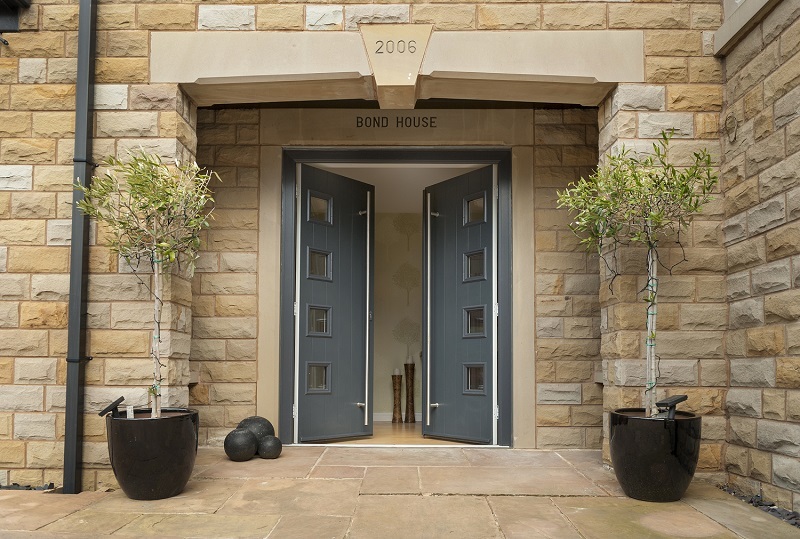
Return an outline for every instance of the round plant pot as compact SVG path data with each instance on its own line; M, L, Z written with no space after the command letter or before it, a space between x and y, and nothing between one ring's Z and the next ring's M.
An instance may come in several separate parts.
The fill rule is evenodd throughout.
M679 500L689 486L697 466L701 436L701 417L691 413L677 411L674 419L646 417L644 408L623 408L610 413L610 446L611 458L616 476L625 494L634 499L656 502L670 502Z
M197 453L198 439L198 412L192 409L176 408L162 408L162 417L150 418L151 409L136 409L133 418L106 416L109 455L115 476L124 493L130 498L140 500L151 500L167 498L178 494L183 491L191 475Z

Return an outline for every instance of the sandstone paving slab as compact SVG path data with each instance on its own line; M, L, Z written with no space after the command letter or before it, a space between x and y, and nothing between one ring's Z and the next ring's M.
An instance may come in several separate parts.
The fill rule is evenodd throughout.
M613 471L602 462L600 452L576 450L577 452L569 451L566 460L571 465L582 475L588 478L596 485L602 488L611 496L625 496ZM564 452L560 451L558 452L562 457Z
M262 459L257 456L245 462L233 462L224 453L223 448L215 448L203 457L203 468L195 470L194 476L204 478L264 478L281 477L296 478L307 477L325 449L320 447L301 447L287 446L283 450L277 459ZM217 460L211 460L215 454Z
M260 539L268 536L280 519L278 515L237 515L233 521L230 515L214 514L188 514L169 515L161 514L159 515L141 515L117 531L113 536L159 537L170 535L194 538Z
M733 539L739 537L717 522L682 502L664 503L645 502L629 498L601 497L588 498L584 497L553 498L554 503L586 539L618 537L645 539L668 539L681 538L704 539Z
M690 486L682 501L743 537L779 539L800 539L800 530L771 515L766 513L711 485L693 482Z
M32 531L3 531L2 536L3 539L27 539L31 538L42 539L86 539L90 537L93 539L97 537L113 537L107 534L93 533L87 535L87 533L70 533L54 532ZM181 539L179 538L165 537L164 539Z
M93 503L106 497L108 493L102 492L84 492L74 495L59 494L54 492L2 490L0 494L0 530L35 530L88 506Z
M354 447L338 448L328 447L318 463L322 465L384 466L467 466L470 465L461 448L358 448Z
M471 466L508 467L567 467L571 465L552 451L494 448L487 448L485 449L462 449L465 456Z
M608 479L596 478L591 478L594 483L599 487L606 491L609 496L620 497L625 496L625 494L616 478L612 472L612 477Z
M121 512L110 518L107 512L94 511L91 507L86 509L73 513L50 524L42 528L41 531L52 533L71 533L86 534L86 536L95 535L104 535L113 533L141 515L131 512Z
M281 456L276 459L264 459L256 457L248 461L238 462L225 459L198 472L195 476L199 478L300 478L308 476L316 463L318 458L285 458Z
M511 467L474 467L467 470L456 468L419 468L423 493L440 494L504 495L571 496L607 496L606 492L572 468L544 468L530 469Z
M366 468L357 466L315 466L309 477L312 478L319 478L342 479L348 478L363 479L365 474Z
M350 539L400 538L429 539L440 539L444 537L450 537L462 539L484 539L501 538L502 536L486 499L482 497L467 496L384 496L362 495L359 500L348 537Z
M586 450L576 449L574 450L558 450L550 453L556 455L578 469L591 468L602 468L604 464L602 458L602 451L598 450Z
M161 500L131 500L120 490L111 493L105 498L92 506L92 510L104 512L119 512L145 514L174 513L214 513L235 493L245 484L246 480L242 479L225 479L211 480L191 479L182 493L169 499L169 504Z
M215 447L199 447L197 453L195 463L195 467L215 464L224 458L227 458L223 448Z
M311 447L292 445L284 445L279 459L293 459L297 458L304 459L318 458L324 451L325 447ZM223 447L201 447L198 449L195 466L200 466L213 465L223 461L231 461L226 455Z
M494 513L501 530L506 539L527 539L531 538L550 539L581 539L581 536L563 515L550 498L546 497L518 496L495 496L487 498Z
M361 486L360 494L420 494L421 492L418 468L414 467L369 467L367 471Z
M219 514L259 514L300 515L305 514L335 516L352 516L356 506L361 480L349 479L282 479L250 480L219 509Z
M351 517L342 517L311 515L283 515L275 528L268 537L272 539L290 538L295 539L340 539L345 537L351 523Z

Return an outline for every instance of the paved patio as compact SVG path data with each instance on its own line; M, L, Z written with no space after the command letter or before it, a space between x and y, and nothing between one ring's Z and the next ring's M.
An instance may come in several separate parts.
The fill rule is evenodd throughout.
M682 501L663 505L624 498L613 475L602 466L598 450L537 451L451 447L426 448L286 447L278 460L255 459L241 463L230 462L219 448L200 448L194 475L183 494L165 501L133 501L119 491L64 495L31 491L0 491L0 534L1 538L135 536L141 537L290 538L554 538L800 538L800 530L730 496L711 485L695 481Z

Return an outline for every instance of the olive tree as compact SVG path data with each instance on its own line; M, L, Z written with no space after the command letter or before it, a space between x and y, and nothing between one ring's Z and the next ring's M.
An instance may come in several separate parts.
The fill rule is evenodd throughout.
M104 225L112 251L118 254L135 272L143 263L149 265L153 273L152 286L148 285L153 301L153 334L150 353L153 363L153 383L149 389L152 399L152 417L159 417L161 412L162 359L161 354L161 317L163 302L164 273L183 266L189 276L193 273L201 242L200 231L208 226L213 206L212 194L209 184L212 178L218 178L215 173L202 170L196 163L165 164L160 157L141 151L130 154L125 161L110 156L103 164L108 170L102 176L94 177L88 186L75 185L83 194L83 199L76 203L84 214Z
M646 248L646 283L642 292L646 307L646 345L644 405L647 417L655 413L655 388L657 380L656 332L659 265L671 273L674 266L686 260L682 242L682 236L692 219L711 198L717 179L708 151L704 149L694 153L691 164L681 167L674 165L669 159L669 145L672 132L662 132L661 137L653 146L653 152L640 155L623 148L621 152L607 156L605 163L586 179L582 178L558 194L559 207L565 207L573 213L572 229L587 247L598 252L613 280L619 273L616 256L617 249L622 246L638 246ZM667 241L676 242L684 254L681 260L670 265L659 256L659 248Z

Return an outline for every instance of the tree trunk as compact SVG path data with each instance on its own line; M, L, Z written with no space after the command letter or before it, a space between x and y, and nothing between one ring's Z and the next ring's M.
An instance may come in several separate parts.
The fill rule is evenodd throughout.
M153 278L154 312L154 316L153 339L151 349L151 354L154 364L154 382L152 388L153 399L151 413L151 417L156 418L161 416L161 384L162 380L160 356L160 336L162 305L162 298L161 300L163 280L161 261L156 259L153 265L154 274Z
M657 297L658 290L657 267L657 255L655 246L651 245L648 250L647 260L648 270L648 281L645 289L647 294L646 347L646 377L645 400L644 404L647 418L657 412L656 403L656 392L657 362L655 345L656 341Z

